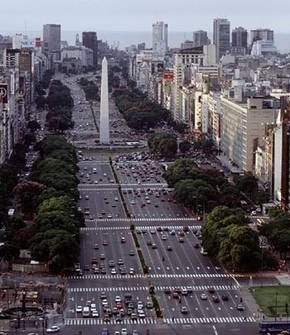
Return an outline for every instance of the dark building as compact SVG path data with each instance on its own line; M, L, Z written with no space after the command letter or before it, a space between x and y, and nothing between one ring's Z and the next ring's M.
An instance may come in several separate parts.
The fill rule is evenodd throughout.
M60 61L61 41L61 25L59 24L45 24L43 27L43 37L42 50L44 54L48 57L50 69L54 67L54 63Z
M226 54L230 49L230 23L227 19L217 18L218 19L214 19L213 30L213 44L215 44L216 48L216 53L217 61L219 62L222 56Z
M242 27L236 27L232 32L232 47L242 47L246 49L247 49L247 46L248 34L247 30Z
M198 30L193 32L193 47L199 47L201 46L210 44L210 42L207 35L207 32L202 30Z
M92 50L93 52L93 61L94 67L97 67L98 61L98 43L97 36L96 32L83 32L82 35L82 45Z

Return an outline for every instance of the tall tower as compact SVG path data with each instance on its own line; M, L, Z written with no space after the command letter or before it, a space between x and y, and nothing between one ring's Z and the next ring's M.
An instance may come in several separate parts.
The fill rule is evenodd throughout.
M161 21L162 22L157 22L152 25L152 45L153 55L159 57L163 57L168 50L168 25Z
M214 19L213 28L213 44L215 44L216 48L216 52L217 62L219 62L221 57L226 54L227 51L230 51L230 22L226 19L216 18L218 19Z
M100 138L99 140L101 144L110 144L109 127L109 110L108 89L108 66L106 58L104 57L102 62L102 66L101 87L101 94L100 115Z
M43 41L42 50L44 54L48 57L51 67L53 63L55 61L59 61L61 57L60 58L61 44L61 25L59 24L45 24L43 27Z
M83 32L82 35L82 42L83 46L84 46L92 50L93 50L93 59L94 67L97 67L98 63L98 43L97 36L96 32Z

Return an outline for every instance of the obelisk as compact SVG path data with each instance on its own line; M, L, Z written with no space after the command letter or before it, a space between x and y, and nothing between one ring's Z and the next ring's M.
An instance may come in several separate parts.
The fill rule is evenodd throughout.
M109 108L108 87L108 66L106 58L104 56L102 63L101 87L101 93L100 114L100 138L99 140L101 144L110 144L109 129Z

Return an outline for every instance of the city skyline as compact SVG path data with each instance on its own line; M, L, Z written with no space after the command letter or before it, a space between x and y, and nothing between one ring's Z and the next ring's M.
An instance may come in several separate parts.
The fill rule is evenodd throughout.
M17 0L12 3L7 2L3 3L1 9L5 14L1 19L0 31L32 31L39 30L46 23L60 23L63 30L124 31L150 31L152 22L159 21L167 22L170 31L192 31L201 29L211 32L212 28L212 22L214 18L227 18L231 23L231 27L243 26L249 30L262 27L272 29L277 33L289 33L287 13L290 9L290 5L280 0L273 2L273 7L269 2L266 6L262 0L248 1L233 4L230 0L220 0L214 5L204 2L181 0L177 3L169 3L164 0L156 1L148 0L145 7L141 9L133 0L128 0L124 3L114 0L98 3L93 0L85 0L59 1L53 0L49 2L28 0L24 2Z

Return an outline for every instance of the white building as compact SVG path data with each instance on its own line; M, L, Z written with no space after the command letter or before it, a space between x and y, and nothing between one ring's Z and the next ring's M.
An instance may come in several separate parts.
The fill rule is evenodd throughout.
M152 48L154 57L164 57L166 53L168 50L168 25L161 21L157 22L152 25Z
M70 59L79 60L82 66L87 68L88 67L92 67L93 65L93 50L90 49L83 46L68 46L70 47L63 48L61 51L61 59L62 63L65 59Z
M237 102L233 99L226 97L221 97L222 128L221 137L221 148L223 152L231 162L235 163L239 168L245 171L254 172L255 168L255 153L259 145L263 147L265 134L265 124L275 122L279 112L279 106L277 100L273 98L258 97L248 98L246 102Z

